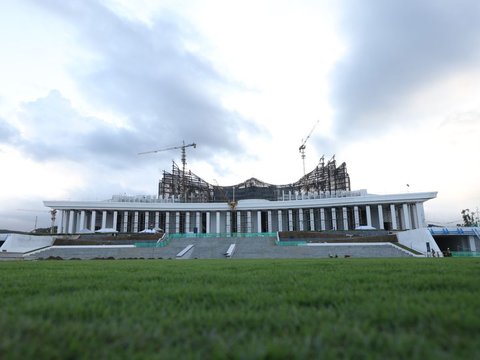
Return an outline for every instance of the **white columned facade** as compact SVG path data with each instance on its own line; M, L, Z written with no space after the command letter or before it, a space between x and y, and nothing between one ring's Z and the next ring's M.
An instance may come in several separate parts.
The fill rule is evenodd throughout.
M379 225L379 229L384 229L384 222L383 211L383 207L382 205L378 205L378 215Z
M160 226L159 222L160 218L160 214L157 210L155 213L155 225L154 225L157 230Z
M332 228L333 230L337 230L337 226L336 209L334 208L331 209L332 221Z
M299 229L300 231L304 231L304 222L303 209L298 209L299 219Z
M369 205L367 205L366 208L367 225L367 226L372 227L372 221L371 214L371 210Z
M344 230L348 230L348 225L349 227L348 223L347 208L345 207L342 208L343 222L343 226Z
M397 230L397 220L396 216L395 205L393 204L390 205L391 218L392 224L392 228L393 230Z
M314 209L310 209L309 211L310 215L310 229L311 231L315 231L316 230L315 228L314 213Z
M282 210L278 210L278 231L283 231L283 225Z
M273 232L272 219L272 212L270 209L267 213L268 221L268 231L269 233Z
M96 217L96 212L94 209L91 214L91 225L90 229L91 231L95 231Z
M403 205L403 209L404 225L405 229L403 230L409 230L411 229L411 225L409 208L408 204L404 203Z

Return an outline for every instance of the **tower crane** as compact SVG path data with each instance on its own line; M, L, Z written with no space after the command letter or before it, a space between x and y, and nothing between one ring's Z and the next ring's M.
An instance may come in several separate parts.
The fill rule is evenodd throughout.
M303 161L303 167L304 175L306 174L305 167L305 156L306 158L305 152L306 144L313 132L318 124L320 120L317 120L307 137L306 136L305 140L302 140L302 143L299 148L299 151L301 155L301 157Z
M187 144L187 146L183 140L183 144L179 146L168 147L166 148L155 150L143 152L138 153L138 155L142 155L146 154L155 153L172 150L181 149L182 173L182 192L184 196L185 201L186 199L186 180L185 176L186 160L186 149L187 147L191 147L196 148L196 143Z

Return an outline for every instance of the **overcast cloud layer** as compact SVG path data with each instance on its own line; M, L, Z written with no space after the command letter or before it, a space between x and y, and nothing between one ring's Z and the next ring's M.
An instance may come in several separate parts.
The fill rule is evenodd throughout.
M440 77L445 77L461 68L477 67L480 60L480 2L473 0L445 1L432 0L418 1L414 0L394 1L367 1L343 1L342 8L341 30L346 41L347 52L344 58L340 60L332 75L332 100L336 115L335 120L336 132L342 136L374 132L381 133L389 129L389 113L401 109L413 94ZM413 119L403 121L417 121Z
M187 42L198 40L189 38L188 25L171 15L166 19L156 18L152 26L121 17L96 1L69 2L52 0L33 3L64 21L66 28L88 55L79 62L71 64L71 73L81 94L89 104L117 115L126 120L124 124L116 124L97 117L86 117L76 112L67 98L57 90L52 90L47 96L22 105L21 125L27 128L23 137L14 137L16 130L1 122L6 129L0 140L11 141L37 161L61 159L88 161L95 156L98 161L111 166L132 166L131 162L125 161L138 152L157 149L159 144L178 145L179 138L189 142L196 141L202 143L202 148L192 156L209 157L215 151L224 152L235 158L242 146L238 139L239 129L254 131L256 127L236 114L224 109L214 94L229 84L218 74L210 63L187 49Z

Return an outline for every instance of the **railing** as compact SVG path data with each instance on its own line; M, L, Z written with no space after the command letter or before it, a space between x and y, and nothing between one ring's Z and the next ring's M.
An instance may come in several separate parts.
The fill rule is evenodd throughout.
M182 233L168 234L168 238L172 239L187 238L220 238L243 237L275 237L277 233L271 232L271 233L267 232L263 233L195 233Z
M480 252L476 251L475 252L469 251L451 251L452 257L480 257Z
M164 233L162 237L155 242L152 241L148 242L137 242L134 244L136 248L137 247L164 247L168 245L171 241L171 239L168 235L167 233Z

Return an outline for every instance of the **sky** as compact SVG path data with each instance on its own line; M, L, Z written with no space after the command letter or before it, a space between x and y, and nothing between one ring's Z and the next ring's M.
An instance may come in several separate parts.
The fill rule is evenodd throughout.
M480 208L480 3L476 0L383 0L302 0L294 1L164 0L0 0L0 229L27 230L51 225L43 200L105 200L116 194L155 194L163 170L171 170L172 159L180 164L180 149L141 155L137 153L194 143L198 146L187 148L187 167L208 182L231 186L252 177L274 184L295 183L303 174L303 165L298 148L307 137L305 165L307 172L314 168L322 155L347 164L353 190L365 189L374 194L438 191L438 197L425 203L427 222L452 226L461 222L461 210Z

